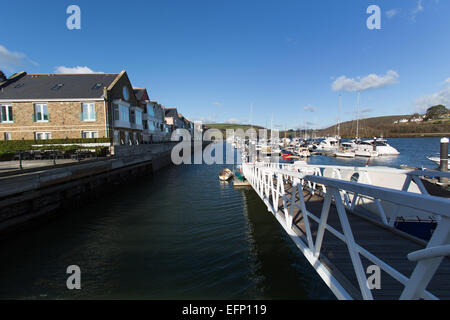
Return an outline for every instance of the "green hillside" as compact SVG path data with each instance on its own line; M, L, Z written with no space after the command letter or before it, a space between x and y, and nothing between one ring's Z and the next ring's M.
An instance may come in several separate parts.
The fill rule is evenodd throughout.
M235 130L242 129L245 131L253 127L256 130L260 129L264 129L264 128L259 126L255 126L239 124L234 124L218 123L216 124L205 124L205 127L211 129L217 129L223 131L230 129Z
M394 122L403 119L410 119L412 115L401 115L397 116L387 116L363 119L359 121L359 137L372 137L376 136L393 137L424 136L441 136L450 134L450 119L433 120L416 123L412 122L401 124L394 124ZM356 130L357 126L356 121L348 121L341 124L341 137L356 137ZM317 135L322 136L337 134L337 125L321 130L317 131Z

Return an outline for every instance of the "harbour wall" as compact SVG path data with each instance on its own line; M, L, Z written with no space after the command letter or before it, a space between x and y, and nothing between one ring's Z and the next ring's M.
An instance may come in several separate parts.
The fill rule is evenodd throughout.
M159 144L134 146L122 146L114 147L114 156L85 163L81 162L73 165L52 169L46 168L39 171L23 173L18 172L13 175L0 178L0 235L7 234L15 229L23 227L40 217L48 216L53 213L60 213L66 208L75 208L91 201L105 197L110 191L133 181L150 176L157 171L172 164L171 157L172 150L176 143ZM202 149L208 144L203 142Z

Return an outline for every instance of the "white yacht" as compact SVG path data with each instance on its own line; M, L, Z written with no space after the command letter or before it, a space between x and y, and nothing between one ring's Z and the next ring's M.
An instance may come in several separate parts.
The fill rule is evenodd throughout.
M375 151L372 143L364 141L356 140L352 140L352 145L355 151L356 156L361 157L370 157L368 158L374 157L378 157L380 154L376 151Z
M328 137L319 143L319 144L316 149L316 150L321 151L334 151L338 150L339 145L339 141L338 137Z
M363 141L360 145L365 147L362 148L367 148L368 145L372 147L372 150L377 152L379 156L395 156L400 154L400 152L393 147L389 145L385 139L379 139L375 138L375 139Z
M348 142L344 142L346 143L341 143L341 144L338 150L334 151L333 155L336 157L343 158L355 158L356 156L356 154L353 147L353 144Z

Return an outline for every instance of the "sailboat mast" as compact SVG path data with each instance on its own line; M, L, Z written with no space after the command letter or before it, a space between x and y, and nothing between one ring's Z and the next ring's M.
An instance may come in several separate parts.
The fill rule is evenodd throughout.
M356 138L359 139L359 116L360 100L360 91L358 91L357 100L357 125Z
M252 120L253 122L253 103L251 103L251 107L250 122L251 127L253 130Z
M341 117L342 98L342 95L339 95L339 99L338 116L338 137L340 137L341 121L340 117Z

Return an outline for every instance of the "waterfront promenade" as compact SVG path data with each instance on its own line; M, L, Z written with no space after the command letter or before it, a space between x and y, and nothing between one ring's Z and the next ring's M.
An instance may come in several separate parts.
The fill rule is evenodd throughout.
M109 188L147 174L151 174L161 168L171 164L171 152L175 143L158 144L137 146L115 146L114 156L80 161L62 160L57 161L58 166L48 166L52 161L38 161L28 166L24 165L24 170L17 170L17 163L6 162L2 164L4 170L0 172L0 232L39 216L59 210L69 206L78 206L89 200L107 192Z

